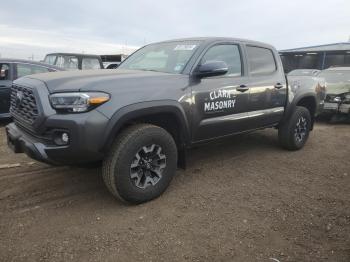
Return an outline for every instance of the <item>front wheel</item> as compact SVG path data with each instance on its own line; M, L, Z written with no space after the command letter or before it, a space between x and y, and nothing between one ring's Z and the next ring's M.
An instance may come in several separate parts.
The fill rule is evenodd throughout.
M109 153L103 163L102 172L103 178L106 185L110 192L115 196L124 201L132 203L142 203L153 199L161 195L169 185L175 173L177 165L177 148L173 138L167 131L160 127L148 124L139 124L127 128L117 137Z
M305 144L309 136L311 125L311 117L310 113L308 109L304 107L297 106L295 110L288 120L283 123L279 128L279 140L281 145L285 148L289 150L298 150L302 148Z

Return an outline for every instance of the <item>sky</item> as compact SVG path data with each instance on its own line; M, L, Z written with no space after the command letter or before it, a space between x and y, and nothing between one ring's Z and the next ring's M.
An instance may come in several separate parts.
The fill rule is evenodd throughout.
M128 0L124 1L114 0L101 0L97 1L83 0L12 0L2 2L0 9L0 57L8 57L41 60L47 52L72 52L102 54L114 54L123 53L128 54L137 48L149 43L176 38L199 36L218 36L243 38L270 43L280 50L284 49L348 41L350 37L350 0L215 0L169 0Z

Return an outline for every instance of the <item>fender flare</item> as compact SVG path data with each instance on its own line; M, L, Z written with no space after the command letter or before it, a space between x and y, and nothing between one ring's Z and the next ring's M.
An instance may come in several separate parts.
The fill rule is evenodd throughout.
M311 92L306 92L295 96L292 101L287 104L286 110L283 119L282 123L283 122L287 121L295 110L295 109L297 106L297 105L302 99L312 97L315 103L315 113L317 112L318 102L317 104L317 99L315 93ZM311 115L311 116L314 121L315 116L316 115ZM312 125L313 127L313 122Z
M125 106L121 108L112 115L106 128L104 137L104 141L102 151L107 151L112 144L114 140L118 133L124 125L124 124L133 119L139 118L143 116L146 116L159 113L169 113L174 115L179 122L181 131L182 132L185 145L189 145L191 135L190 130L190 126L185 112L183 108L179 102L174 100L158 100L156 101L150 101L137 103Z

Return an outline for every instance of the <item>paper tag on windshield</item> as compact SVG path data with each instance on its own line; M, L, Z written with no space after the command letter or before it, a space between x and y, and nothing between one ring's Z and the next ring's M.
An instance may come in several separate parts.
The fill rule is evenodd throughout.
M193 50L196 46L197 45L177 45L174 49L174 50L183 51L189 51Z

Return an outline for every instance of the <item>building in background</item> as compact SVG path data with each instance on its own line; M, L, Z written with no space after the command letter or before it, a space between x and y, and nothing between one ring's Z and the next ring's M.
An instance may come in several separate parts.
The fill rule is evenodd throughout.
M285 74L295 69L320 69L320 70L336 66L350 66L350 42L344 42L342 43L338 43L323 45L307 47L298 48L294 49L283 50L279 52L284 66Z

